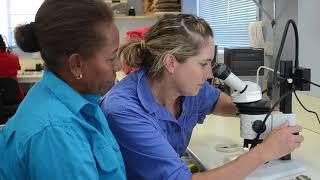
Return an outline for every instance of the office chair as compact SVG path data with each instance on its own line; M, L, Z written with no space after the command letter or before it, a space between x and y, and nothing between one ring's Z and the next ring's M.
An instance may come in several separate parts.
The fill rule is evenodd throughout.
M14 115L20 103L19 96L19 87L18 83L15 79L8 77L0 77L0 124L2 124L6 123L9 118Z

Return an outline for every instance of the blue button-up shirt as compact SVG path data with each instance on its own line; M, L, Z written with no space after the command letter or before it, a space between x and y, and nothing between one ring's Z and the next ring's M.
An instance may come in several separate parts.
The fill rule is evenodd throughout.
M0 180L15 179L31 180L43 179L50 180L81 179L85 180L92 179L109 179L115 180L126 179L124 164L122 158L119 147L112 134L108 126L106 119L99 106L99 96L91 95L86 95L82 96L51 72L46 69L43 79L35 84L19 107L14 117L10 119L0 133Z
M182 112L177 120L167 109L156 102L148 85L145 72L141 70L130 74L116 85L104 98L101 104L103 110L108 119L110 128L114 134L121 148L122 154L125 162L128 179L150 180L163 179L177 179L181 180L190 179L191 173L188 167L181 161L180 156L185 152L190 140L193 129L197 123L203 123L206 115L211 113L214 108L220 94L219 90L214 88L207 83L204 85L196 96L182 97Z

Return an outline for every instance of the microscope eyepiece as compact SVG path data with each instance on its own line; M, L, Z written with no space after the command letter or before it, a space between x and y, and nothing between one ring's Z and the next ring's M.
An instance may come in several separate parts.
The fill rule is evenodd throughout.
M213 75L218 78L224 80L230 75L231 71L225 64L219 63L215 63L215 65L213 67Z

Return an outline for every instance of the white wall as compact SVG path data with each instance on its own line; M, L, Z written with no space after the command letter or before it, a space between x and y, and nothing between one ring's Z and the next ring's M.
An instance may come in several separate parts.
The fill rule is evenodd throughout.
M272 43L273 47L273 56L265 56L265 65L269 67L274 68L275 60L278 52L282 37L285 25L289 19L293 19L298 24L298 0L276 0L276 10L275 8L276 16L276 24L273 28L271 25L271 21L263 12L261 18L265 27L263 27L265 40ZM294 60L295 54L295 44L293 29L291 25L290 27L287 36L285 44L283 50L282 55L280 60ZM273 16L274 12L273 0L263 0L262 5L271 16Z
M119 29L120 41L122 43L126 37L126 32L129 30L146 26L150 26L156 22L157 18L155 17L116 17L115 19L115 23ZM16 52L19 56L21 68L22 70L35 68L36 63L43 63L41 59L38 58L34 59L30 53L25 53L18 49L16 49Z
M182 10L183 13L192 14L197 15L197 12L198 0L181 0Z
M8 33L8 29L7 25L8 21L6 20L8 20L7 15L7 10L6 6L7 8L6 0L0 0L0 23L1 21L0 26L0 33L1 35L5 35L5 37Z
M299 0L298 9L298 16L299 22L298 24L300 40L300 66L304 66L310 68L311 68L311 81L320 84L320 56L319 54L320 48L319 42L320 44L320 19L319 21L320 14L319 10L320 6L320 0ZM320 88L311 85L311 90L310 94L316 96L320 97Z

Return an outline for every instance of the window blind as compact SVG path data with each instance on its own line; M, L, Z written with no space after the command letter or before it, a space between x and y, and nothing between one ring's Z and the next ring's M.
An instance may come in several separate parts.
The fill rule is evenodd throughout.
M10 47L14 46L16 45L14 39L14 29L17 25L22 24L29 23L33 21L34 21L35 15L37 11L41 5L44 0L33 0L29 1L13 0L7 0L7 9L8 15L7 13L8 21L8 43Z
M219 48L219 49L223 49L225 47L242 47L249 46L248 27L249 22L254 22L257 18L257 8L252 0L199 0L198 12L198 16L204 18L210 25L214 32L214 37L215 41Z

